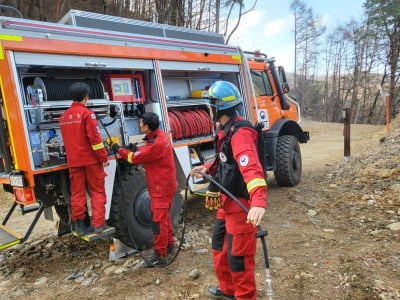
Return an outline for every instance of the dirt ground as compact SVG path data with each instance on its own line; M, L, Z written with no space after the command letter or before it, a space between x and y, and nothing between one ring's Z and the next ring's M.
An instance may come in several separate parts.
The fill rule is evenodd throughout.
M261 227L269 232L266 238L272 279L273 299L289 300L314 299L356 300L367 299L400 299L400 135L399 122L393 122L390 135L385 134L385 126L351 125L351 154L349 162L344 163L343 124L323 123L304 120L302 127L310 132L310 143L301 145L303 160L303 180L297 187L283 188L276 185L273 175L269 174L268 209ZM60 237L54 235L51 222L42 220L30 239L24 244L0 252L0 299L150 299L208 299L205 292L208 286L216 283L210 253L210 240L215 213L205 210L202 198L191 196L187 202L187 227L184 248L172 264L164 268L145 268L136 253L115 261L109 261L109 239L89 243L69 235ZM258 299L267 299L265 285L265 266L260 242L258 246L256 276L258 288ZM0 203L0 217L4 217L9 202L2 197Z

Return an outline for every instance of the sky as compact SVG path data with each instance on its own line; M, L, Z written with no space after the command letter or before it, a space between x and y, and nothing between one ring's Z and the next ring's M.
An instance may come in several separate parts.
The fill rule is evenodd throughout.
M286 71L290 72L294 72L294 18L290 8L290 4L293 0L258 0L256 5L255 10L243 16L239 27L228 43L234 45L239 45L243 50L248 51L258 50L270 57L276 57L276 64L284 66ZM364 0L304 0L307 7L311 7L315 16L320 16L322 21L327 28L328 33L335 29L339 24L343 24L353 19L357 20L362 18L363 14L363 7ZM249 9L254 0L245 0L245 8Z

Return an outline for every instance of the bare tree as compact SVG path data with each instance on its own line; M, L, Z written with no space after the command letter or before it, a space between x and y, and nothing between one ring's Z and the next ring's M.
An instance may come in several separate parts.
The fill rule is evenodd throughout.
M376 87L377 83L389 90L392 105L391 109L392 117L398 112L400 99L398 94L400 43L400 0L365 0L365 20L349 22L336 27L328 37L325 44L321 45L320 40L326 29L320 24L320 18L314 14L312 8L306 5L306 0L292 0L291 7L294 16L295 68L293 91L304 112L304 116L327 121L340 121L341 111L345 104L353 109L353 122L384 122L384 104ZM0 0L0 4L13 6L21 11L26 18L45 21L56 22L71 9L76 9L172 25L222 33L228 43L232 35L239 26L243 16L254 9L257 1L229 0L86 0ZM321 63L324 58L326 63ZM250 4L249 8L244 5Z
M294 15L295 21L294 35L295 39L295 88L296 98L306 112L310 109L315 109L311 107L306 107L311 104L311 101L315 106L317 101L312 101L310 98L311 87L314 83L318 62L320 38L325 31L325 27L320 24L318 16L314 16L313 10L305 5L304 0L293 0L291 4L291 9ZM319 90L316 94L320 95Z
M377 31L381 33L383 38L387 38L388 48L388 62L390 69L390 77L389 94L391 101L391 114L393 118L399 111L398 106L400 102L400 99L396 99L398 92L396 89L396 77L399 68L400 48L400 1L382 0L366 0L364 4L368 18L368 23L376 27Z

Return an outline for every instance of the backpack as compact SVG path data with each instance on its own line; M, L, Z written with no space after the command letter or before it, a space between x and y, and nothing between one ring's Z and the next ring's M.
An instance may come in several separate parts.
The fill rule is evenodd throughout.
M266 157L264 143L263 133L262 131L263 125L262 123L258 123L254 126L252 123L246 120L241 120L234 122L230 129L230 132L226 140L229 146L230 146L230 141L234 133L240 128L246 127L255 129L256 130L258 134L257 147L258 157L264 171L266 170ZM231 149L230 148L230 153L232 153Z
M238 197L249 199L249 196L246 185L242 177L237 164L233 157L231 145L231 138L238 129L246 127L255 129L258 133L257 147L258 157L261 164L264 170L266 162L265 155L262 128L262 124L254 126L247 120L240 120L233 123L229 128L221 147L221 151L226 155L226 160L222 161L217 157L219 166L215 175L214 178L234 195ZM211 183L209 189L212 190L215 188ZM264 176L266 177L266 173L264 172Z

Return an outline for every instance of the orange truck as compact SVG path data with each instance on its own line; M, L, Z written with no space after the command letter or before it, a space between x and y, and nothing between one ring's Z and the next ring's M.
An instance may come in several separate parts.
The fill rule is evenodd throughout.
M57 119L72 103L67 89L74 81L84 81L92 88L88 105L96 114L99 121L99 129L106 144L115 141L121 145L140 140L139 117L146 111L153 111L160 116L162 129L169 133L173 145L180 187L184 189L190 168L211 158L214 152L214 129L207 89L215 80L226 80L238 86L244 101L241 109L244 117L254 123L262 123L267 172L272 171L278 184L282 186L295 186L301 179L302 164L299 143L306 143L310 137L300 126L300 109L298 104L287 95L289 88L283 67L275 67L274 59L260 53L243 51L238 47L225 44L223 36L219 34L75 10L71 10L57 24L4 16L0 16L0 181L5 191L13 194L13 201L0 226L0 250L26 241L43 213L51 220L53 212L57 213L58 235L71 233L69 215L69 178L64 147ZM115 237L128 246L148 247L152 244L151 219L146 181L142 167L126 164L109 149L109 163L106 182L107 198L106 220L115 228ZM16 208L24 214L35 213L33 220L26 230L7 226ZM175 224L182 217L182 196L178 192L170 212ZM191 179L189 183L190 192L199 192L199 183Z

